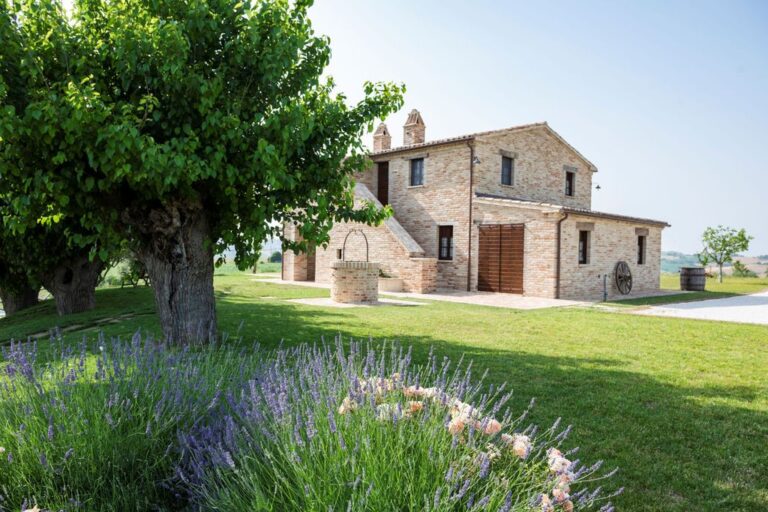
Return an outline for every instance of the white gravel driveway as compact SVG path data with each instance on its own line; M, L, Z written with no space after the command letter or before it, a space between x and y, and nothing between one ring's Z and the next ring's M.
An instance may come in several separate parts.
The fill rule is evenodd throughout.
M693 302L668 304L659 306L653 306L649 308L635 311L639 314L724 321L761 324L768 325L768 291L755 294Z

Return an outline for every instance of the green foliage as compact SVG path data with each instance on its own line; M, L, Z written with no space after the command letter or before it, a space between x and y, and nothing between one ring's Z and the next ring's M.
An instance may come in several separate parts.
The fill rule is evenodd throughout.
M737 277L750 277L752 278L757 277L757 274L751 270L744 264L738 260L734 260L732 267L733 275Z
M275 251L270 255L269 259L269 263L281 263L282 261L282 252L280 251Z
M709 227L705 230L702 236L702 242L704 246L700 258L704 257L708 261L716 263L720 268L720 279L722 282L722 268L724 264L732 261L733 256L740 252L749 250L749 242L754 238L749 236L744 229L737 230L729 227L719 226L717 228Z
M56 173L63 177L82 173L82 162L66 159L66 155L78 142L72 133L67 133L58 125L69 126L76 124L81 114L70 108L68 102L73 99L74 89L67 84L75 62L82 59L60 3L48 0L37 2L16 2L0 0L0 220L0 286L13 287L25 279L37 286L44 283L58 265L81 254L100 255L105 262L109 255L108 244L95 245L98 240L107 241L108 230L100 238L97 232L84 227L77 216L63 214L64 206L69 204L71 195L56 184Z
M370 206L353 210L352 175L368 164L361 137L375 121L402 106L402 85L365 83L363 100L350 107L344 95L334 93L333 80L321 78L330 57L329 39L315 35L306 13L312 2L242 2L235 0L208 2L75 0L72 20L54 0L7 4L2 14L2 54L4 84L0 85L0 162L5 177L22 186L13 197L13 206L27 218L42 216L34 205L48 205L50 218L73 217L86 231L69 234L78 245L98 242L105 252L119 236L146 247L159 228L151 212L160 208L197 206L210 215L210 241L218 252L234 245L240 269L255 265L261 240L281 233L281 222L298 222L304 241L292 247L304 250L307 241L326 242L333 221L348 220L377 223L389 213Z
M129 285L136 288L142 280L146 286L150 286L150 279L147 272L146 266L134 256L132 255L125 260L124 260L120 270L120 285L122 286Z

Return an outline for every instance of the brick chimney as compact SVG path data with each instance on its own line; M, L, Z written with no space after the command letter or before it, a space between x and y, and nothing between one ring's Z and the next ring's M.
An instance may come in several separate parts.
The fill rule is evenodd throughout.
M391 147L391 136L387 127L385 123L382 122L378 127L373 136L373 149L374 153L390 149Z
M416 144L425 143L425 125L420 113L414 108L410 113L403 128L404 129L403 144L407 146Z

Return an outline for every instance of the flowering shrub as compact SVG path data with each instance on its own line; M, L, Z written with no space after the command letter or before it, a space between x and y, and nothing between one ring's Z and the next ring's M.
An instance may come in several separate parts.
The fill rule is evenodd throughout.
M74 349L56 337L49 342L50 361L39 364L36 344L14 344L4 350L0 394L0 510L39 509L52 510L372 510L531 510L550 511L612 508L593 482L612 474L598 475L600 464L585 467L561 446L570 429L555 425L543 431L524 423L528 410L514 416L507 406L511 393L473 378L471 368L430 355L425 365L412 364L410 351L396 345L378 348L358 343L295 347L268 353L257 346L244 351L224 345L181 351L136 336L129 342L98 340L94 346L83 342Z
M586 484L613 474L597 476L601 463L586 467L559 448L571 429L560 429L557 423L540 434L536 427L524 425L527 410L516 417L505 407L512 394L503 387L485 387L480 379L473 382L471 367L452 366L446 358L440 364L433 353L425 365L412 365L410 353L396 345L381 351L352 342L347 352L338 341L335 346L301 346L279 352L275 358L268 358L248 382L222 402L217 413L181 437L185 455L178 475L192 491L192 500L203 510L477 510L539 510L612 509L599 489L590 490Z

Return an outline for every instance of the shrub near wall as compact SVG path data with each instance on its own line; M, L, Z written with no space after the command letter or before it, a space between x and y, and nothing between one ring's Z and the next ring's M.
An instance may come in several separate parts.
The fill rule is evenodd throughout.
M561 447L570 429L551 428L541 432L525 423L526 410L516 416L505 407L510 395L503 388L491 389L473 380L469 369L456 368L432 355L424 367L411 364L410 352L396 345L380 350L354 343L299 347L268 353L254 347L246 351L216 346L178 352L137 335L129 342L82 344L75 349L58 339L49 340L52 361L38 364L36 344L14 344L4 352L2 399L0 403L0 510L17 510L36 506L48 510L469 510L567 510L611 507L598 491L591 491L583 482L595 480L600 464L585 468Z

